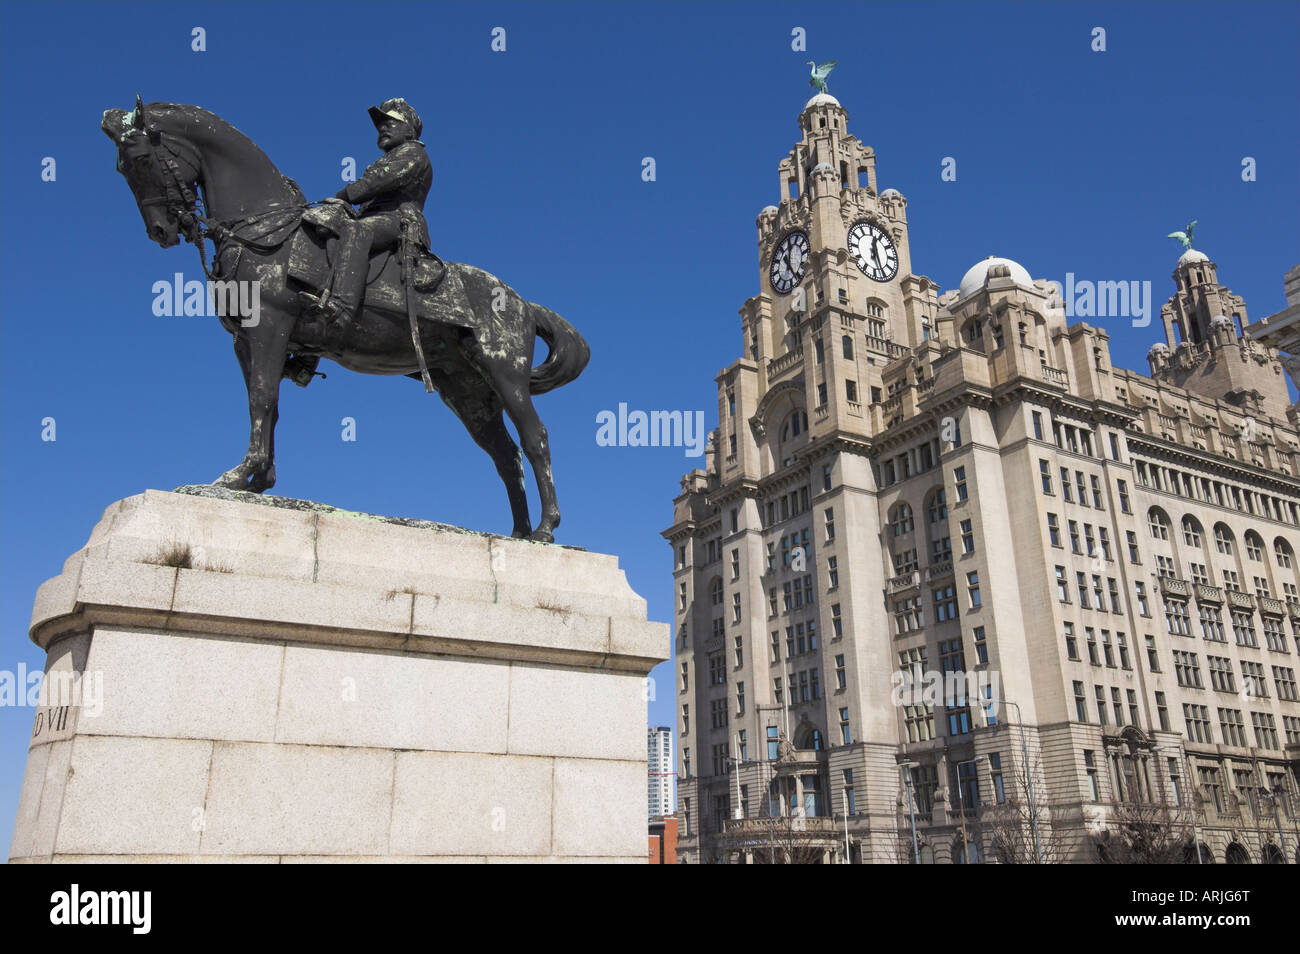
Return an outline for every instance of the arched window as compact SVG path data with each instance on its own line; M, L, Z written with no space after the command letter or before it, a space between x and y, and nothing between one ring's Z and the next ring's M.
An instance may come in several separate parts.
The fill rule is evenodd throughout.
M1290 544L1283 537L1277 537L1274 546L1276 561L1278 566L1283 568L1290 569L1294 567L1294 552Z
M1182 530L1185 542L1189 547L1202 548L1202 543L1203 529L1200 523L1193 517L1189 515L1183 518L1182 523Z
M1163 511L1158 508L1151 508L1148 515L1149 525L1151 534L1154 539L1165 541L1169 541L1169 522L1168 518Z
M945 490L941 488L934 493L930 500L928 507L928 512L929 522L933 524L947 519L946 495Z
M1225 862L1229 864L1251 864L1249 855L1245 848L1238 842L1233 842L1227 848L1225 852Z
M1244 540L1246 553L1249 559L1258 562L1264 561L1264 544L1262 539L1255 531L1247 531L1244 536Z
M1213 533L1216 549L1218 553L1228 556L1234 555L1234 537L1232 533L1225 524L1219 523L1215 525Z
M911 533L913 529L913 517L911 507L903 501L891 513L890 520L891 534L896 537Z
M851 360L854 357L852 337L848 335L843 335L842 339L843 358Z

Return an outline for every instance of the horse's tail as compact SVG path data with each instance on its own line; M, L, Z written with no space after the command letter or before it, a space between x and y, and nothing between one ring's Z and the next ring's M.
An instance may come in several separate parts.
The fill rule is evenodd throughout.
M534 322L537 335L548 345L549 353L544 363L532 370L530 380L530 394L545 393L568 383L577 378L585 368L589 360L590 350L586 341L570 323L549 309L528 301L526 307Z

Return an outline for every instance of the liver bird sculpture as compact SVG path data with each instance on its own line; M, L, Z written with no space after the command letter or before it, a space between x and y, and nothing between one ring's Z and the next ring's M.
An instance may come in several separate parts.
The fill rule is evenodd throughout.
M1193 241L1193 230L1197 224L1197 220L1192 220L1186 227L1184 231L1177 231L1169 234L1167 238L1175 239L1180 242L1184 250L1191 249Z
M810 85L814 87L817 92L823 94L828 94L828 89L826 83L826 79L830 73L835 67L837 61L832 60L818 66L814 61L807 61L812 68L810 75Z

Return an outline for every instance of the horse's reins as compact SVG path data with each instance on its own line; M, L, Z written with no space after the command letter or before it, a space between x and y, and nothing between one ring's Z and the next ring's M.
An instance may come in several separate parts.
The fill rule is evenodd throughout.
M160 132L156 144L146 131L146 141L155 166L164 173L163 180L165 196L141 201L142 206L166 204L169 211L177 216L186 239L199 250L202 269L210 281L219 280L208 267L205 240L210 239L214 245L213 264L217 263L226 244L232 241L252 251L267 253L275 251L283 243L264 243L239 235L236 230L270 217L288 214L301 216L306 209L323 204L325 200L284 205L274 203L262 212L236 219L214 220L200 213L201 199L178 170L181 158L173 147L165 142ZM183 157L193 169L197 178L201 165L196 156ZM262 233L259 238L283 228L284 222ZM165 159L158 155L160 149L167 154Z

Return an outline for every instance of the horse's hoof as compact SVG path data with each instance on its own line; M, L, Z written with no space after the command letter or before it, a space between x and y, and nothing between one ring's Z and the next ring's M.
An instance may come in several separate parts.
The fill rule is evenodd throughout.
M553 534L539 529L529 535L529 539L535 542L550 543L554 542Z

